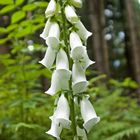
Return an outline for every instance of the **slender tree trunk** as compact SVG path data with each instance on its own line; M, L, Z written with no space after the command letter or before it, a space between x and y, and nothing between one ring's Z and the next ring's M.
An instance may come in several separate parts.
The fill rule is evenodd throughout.
M104 38L104 30L105 24L104 7L104 1L102 0L88 0L88 5L90 14L90 18L92 30L94 35L93 36L93 50L95 57L97 68L101 73L104 73L108 75L108 76L110 75L109 68L109 58L107 44Z
M138 39L136 38L138 38L138 34L137 33L135 19L134 20L135 16L133 6L133 0L124 0L123 2L121 0L121 3L123 3L124 9L123 11L123 15L125 23L126 37L127 37L126 44L126 48L128 59L129 62L128 62L130 69L132 73L132 75L137 82L138 82L139 86L138 93L140 98L140 56L139 52L140 52Z

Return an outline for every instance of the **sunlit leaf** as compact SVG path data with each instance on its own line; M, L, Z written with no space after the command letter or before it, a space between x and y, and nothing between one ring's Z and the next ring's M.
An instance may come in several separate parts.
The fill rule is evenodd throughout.
M12 16L11 21L13 23L15 23L19 21L25 17L26 15L24 11L19 11L15 12Z
M23 11L31 11L37 8L37 5L33 4L27 4L29 5L25 5L23 8Z

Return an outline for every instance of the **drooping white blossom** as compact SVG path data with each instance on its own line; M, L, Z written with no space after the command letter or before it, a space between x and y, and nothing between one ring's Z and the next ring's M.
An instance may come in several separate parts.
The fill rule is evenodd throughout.
M74 93L80 93L86 91L88 85L88 81L86 80L85 71L86 70L81 69L81 67L79 65L75 64L73 64L72 71L72 82L73 80L72 88Z
M66 128L70 128L71 121L69 120L70 112L69 104L65 96L63 95L65 94L61 94L61 96L60 96L58 101L56 110L55 111L53 116L55 117L56 121L62 125L62 127Z
M51 68L55 60L56 56L56 52L53 48L49 47L48 47L45 54L44 58L40 61L38 62L40 63L49 69Z
M67 71L63 69L57 69L59 70L54 70L53 75L52 73L51 86L50 87L45 93L53 96L53 95L62 90L69 90L69 81L71 74Z
M86 42L88 38L92 35L92 33L88 31L80 20L75 24L75 27L78 29L77 32L82 40L85 42Z
M57 55L56 64L56 69L64 69L69 71L69 63L68 58L66 52L62 49L60 49Z
M62 130L62 126L60 125L59 124L55 119L53 116L50 117L51 121L52 121L50 130L46 132L48 134L56 138L58 139L56 140L60 140L60 135Z
M57 55L56 62L56 69L53 73L52 75L51 86L45 93L50 94L48 95L53 95L59 91L64 90L69 90L69 79L70 81L71 71L69 69L69 65L67 56L64 50L62 49L60 49Z
M82 41L80 39L79 35L75 32L71 32L70 36L70 40L71 54L72 58L74 62L74 63L78 64L84 69L85 69L91 65L92 64L96 62L90 60L87 53L86 47L82 45Z
M82 0L70 0L71 4L76 7L79 8L83 7L82 6Z
M40 35L40 37L44 39L45 41L47 37L48 36L50 27L52 23L51 24L50 19L48 19L46 23L43 31Z
M79 18L75 12L74 8L72 6L68 5L65 7L65 15L68 21L73 24L78 22L79 20Z
M83 98L80 102L81 114L84 121L83 127L84 125L84 127L87 131L88 133L90 131L93 126L94 125L100 121L100 117L98 117L92 105L88 99L88 97L83 97Z
M56 1L54 0L50 0L50 1L46 9L45 14L46 18L53 16L55 14L57 7Z
M50 27L48 35L46 39L46 44L56 50L60 49L59 48L59 44L60 40L59 42L60 33L60 29L58 23L54 22L53 22Z

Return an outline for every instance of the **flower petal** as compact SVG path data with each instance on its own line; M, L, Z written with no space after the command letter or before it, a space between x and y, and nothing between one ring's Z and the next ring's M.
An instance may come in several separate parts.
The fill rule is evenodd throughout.
M100 117L97 117L96 113L92 105L88 99L88 97L83 97L83 98L80 103L81 110L81 114L84 121L83 127L84 125L84 127L87 131L88 133L90 131L93 126L94 125L100 121Z
M46 39L46 44L51 47L55 49L56 50L60 49L59 48L58 44L59 45L60 30L60 29L58 24L54 22L54 23L51 24L48 36Z
M51 24L50 19L48 19L45 25L45 27L43 31L40 35L40 37L44 39L45 41L47 37L48 36L50 27L52 23Z
M95 62L90 60L88 56L87 51L85 46L77 46L79 47L75 47L73 50L72 48L71 55L74 61L74 63L78 64L82 67L81 68L85 69L89 67L91 65L95 63Z
M67 5L65 8L65 15L68 21L73 24L73 23L77 23L79 20L79 19L76 13L75 12L74 8L71 6Z
M76 32L71 32L70 35L70 45L71 49L73 49L79 46L83 46L82 43L82 42L79 36Z
M70 0L71 4L76 7L79 8L83 7L82 6L82 0Z
M81 67L79 65L75 64L73 64L72 71L72 77L73 83L72 88L74 93L78 93L86 91L88 85L88 81L86 80L85 71L86 70L81 69Z
M67 70L63 69L57 69L59 70L55 70L52 75L51 86L45 93L53 96L53 95L59 91L64 90L69 90L69 81L71 74L71 72Z
M70 112L69 104L65 96L63 95L65 94L62 94L59 99L57 105L56 112L55 110L54 116L57 122L59 122L62 126L62 127L66 128L70 128L71 121L69 120Z
M88 31L80 20L75 24L75 27L79 30L77 32L81 38L82 40L86 42L86 41L88 38L89 37L93 34L92 33Z
M69 63L68 58L66 52L62 49L60 49L57 55L56 62L56 69L64 69L69 70Z
M57 123L53 116L49 118L53 121L52 122L51 127L49 131L45 132L48 134L60 140L60 134L62 130L62 126Z
M56 6L57 8L56 3L56 1L55 0L51 0L48 5L46 9L45 14L46 18L50 17L54 15L56 11Z
M56 51L54 50L50 47L48 47L45 54L44 58L40 61L38 62L40 63L49 69L51 68L55 60L56 56Z

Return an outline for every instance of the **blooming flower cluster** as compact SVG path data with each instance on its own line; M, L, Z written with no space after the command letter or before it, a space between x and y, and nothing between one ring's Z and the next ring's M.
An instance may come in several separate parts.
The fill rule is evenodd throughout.
M50 118L51 122L52 122L50 130L45 132L60 140L60 135L63 128L69 129L73 123L70 119L71 113L71 109L68 96L71 96L74 104L78 104L80 108L82 118L84 122L82 129L76 122L76 130L77 136L83 138L81 139L86 140L87 138L86 134L90 131L93 125L99 122L100 118L96 114L92 105L89 100L89 97L81 93L86 92L88 84L85 73L87 68L95 62L90 60L87 53L87 49L85 45L88 38L92 33L88 31L80 20L75 11L75 8L82 8L82 0L70 0L65 2L61 1L62 5L58 1L54 0L50 0L45 13L47 20L44 30L39 36L45 40L48 47L47 48L44 58L39 62L47 68L51 70L54 65L56 66L53 72L51 80L51 85L49 89L44 93L51 95L51 96L55 95L59 93L59 98L57 102L57 106L53 114ZM63 27L63 21L62 24L57 19L57 15L62 15L62 18L66 18L64 26L68 25L69 32L66 36L66 40L68 40L68 44L65 40L62 34L65 30L62 33L61 31ZM80 94L80 100L76 101ZM76 115L75 118L76 120Z

